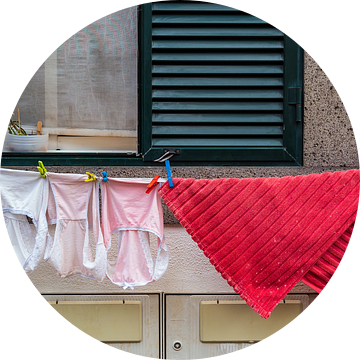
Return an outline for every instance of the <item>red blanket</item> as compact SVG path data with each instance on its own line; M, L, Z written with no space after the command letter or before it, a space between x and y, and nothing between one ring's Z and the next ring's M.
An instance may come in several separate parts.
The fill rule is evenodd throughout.
M269 317L271 312L298 281L302 280L320 293L333 274L343 255L350 237L356 216L359 196L359 169L329 173L277 178L194 180L196 179L173 179L174 187L170 188L166 182L159 192L164 201L211 262L238 294L264 318Z

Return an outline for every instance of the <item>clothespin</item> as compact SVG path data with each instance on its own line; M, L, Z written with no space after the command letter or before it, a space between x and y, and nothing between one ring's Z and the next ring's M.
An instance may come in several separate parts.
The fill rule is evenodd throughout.
M107 172L106 171L102 171L103 179L102 180L106 182L107 180Z
M47 171L42 162L43 161L38 161L39 166L37 166L38 171L40 172L40 176L43 178L46 178L46 175L45 175Z
M165 160L165 162L167 174L168 179L169 187L173 187L173 184L171 171L170 164L169 160Z
M160 178L160 175L155 175L155 176L152 180L147 186L147 188L146 193L149 194L156 186L157 185L159 184L157 180Z
M96 181L96 175L93 174L89 172L86 172L87 176L88 174L88 179L85 180L85 182L94 181Z

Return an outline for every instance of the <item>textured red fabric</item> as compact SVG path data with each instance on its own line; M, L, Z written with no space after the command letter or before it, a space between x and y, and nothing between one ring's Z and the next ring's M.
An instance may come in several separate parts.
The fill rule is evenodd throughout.
M192 179L173 179L174 187L170 188L166 182L160 189L159 193L169 208L215 267L241 297L263 317L267 318L276 306L301 278L317 291L321 291L333 274L341 259L348 243L356 216L359 196L359 169L329 173L275 178L198 180Z

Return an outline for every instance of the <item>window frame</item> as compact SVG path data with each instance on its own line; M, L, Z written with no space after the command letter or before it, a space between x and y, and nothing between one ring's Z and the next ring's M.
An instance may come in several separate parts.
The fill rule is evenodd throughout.
M138 149L137 153L107 152L72 152L22 153L8 152L2 153L2 166L28 166L35 165L38 160L42 160L46 166L157 166L161 164L153 161L164 154L164 148L152 146L152 125L151 116L152 112L151 85L151 42L152 38L151 29L151 3L138 6L139 17L138 21L139 47L138 70ZM303 121L294 121L297 107L292 101L290 91L284 91L283 105L284 125L289 136L284 136L284 144L282 148L266 148L254 150L254 148L217 148L207 147L182 149L182 153L173 157L172 165L183 166L301 166L303 155L302 143L303 139L302 131ZM284 62L284 75L288 80L284 86L284 90L289 87L300 88L300 110L303 115L303 100L304 54L302 48L285 35L284 39L286 48L291 48L290 55ZM289 67L296 62L296 72Z

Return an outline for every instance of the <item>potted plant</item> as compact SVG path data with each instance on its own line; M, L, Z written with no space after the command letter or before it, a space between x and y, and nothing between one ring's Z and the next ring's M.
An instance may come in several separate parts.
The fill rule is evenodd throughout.
M10 118L10 122L8 126L8 133L14 135L23 135L27 136L27 134L25 130L21 127L20 118L20 111L18 108L18 118L17 122L16 122L11 119ZM14 116L14 113L13 114Z
M18 119L14 120L10 119L8 130L6 134L5 139L3 150L5 152L24 152L47 151L48 143L48 133L42 130L42 124L40 120L37 124L37 128L33 130L30 127L22 126L20 120L20 111L18 108Z

